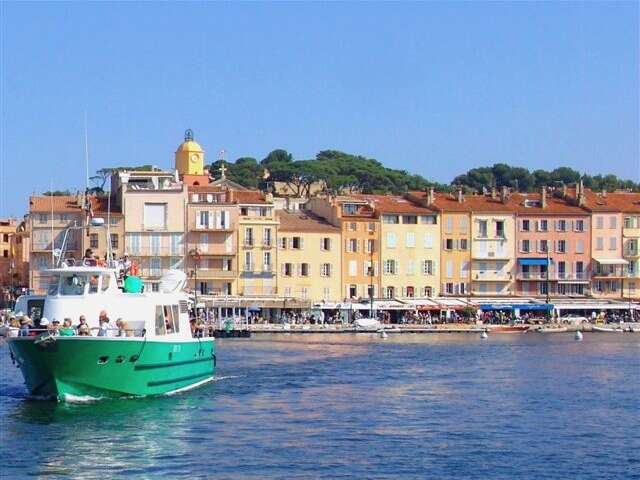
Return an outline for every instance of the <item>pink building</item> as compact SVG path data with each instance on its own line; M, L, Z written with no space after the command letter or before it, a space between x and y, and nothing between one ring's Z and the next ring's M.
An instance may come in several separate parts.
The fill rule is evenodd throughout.
M584 199L579 200L564 195L559 191L553 195L544 190L539 193L527 194L516 193L511 197L517 213L516 236L516 255L517 259L516 274L516 294L524 296L580 296L589 294L591 254L591 235L589 211L578 203L584 203Z

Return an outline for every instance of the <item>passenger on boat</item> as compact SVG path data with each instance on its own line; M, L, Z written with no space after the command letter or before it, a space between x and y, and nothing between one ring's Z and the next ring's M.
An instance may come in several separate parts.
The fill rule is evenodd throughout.
M86 317L84 315L80 315L79 319L79 323L75 328L78 332L83 325L86 325L88 329L88 325L86 321Z
M105 310L102 310L99 315L99 323L100 325L98 331L97 336L102 337L108 337L112 336L109 323L110 321Z
M75 331L72 326L72 322L70 318L65 318L63 322L63 326L59 331L59 335L62 336L73 336L75 335Z
M25 315L21 318L20 323L20 329L18 335L19 336L21 337L25 336L29 336L31 327L33 324L32 320L26 315Z
M60 335L60 321L54 318L51 322L49 330L52 335Z
M77 328L78 334L78 336L90 336L90 330L88 324L84 323L84 324L79 325L78 330Z
M127 324L122 318L118 318L116 321L116 325L118 328L118 332L117 336L120 337L129 337L133 336L133 332L129 329Z
M43 333L52 333L52 326L50 322L46 317L42 317L40 320L39 325L39 329L44 330L46 331ZM39 332L37 333L41 333L43 332Z

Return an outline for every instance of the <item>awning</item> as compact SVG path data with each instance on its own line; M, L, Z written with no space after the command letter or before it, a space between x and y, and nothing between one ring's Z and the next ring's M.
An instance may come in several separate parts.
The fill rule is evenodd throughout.
M480 304L480 308L482 311L501 310L548 310L553 309L553 304Z
M517 262L521 265L544 265L544 266L548 265L549 260L546 258L519 258Z
M620 258L594 258L595 261L602 265L626 265L629 263L627 260Z

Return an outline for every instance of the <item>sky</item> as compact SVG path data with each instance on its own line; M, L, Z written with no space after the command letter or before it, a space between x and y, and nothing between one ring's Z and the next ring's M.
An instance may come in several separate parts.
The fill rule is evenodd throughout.
M502 162L532 169L568 166L590 174L605 172L640 181L639 2L580 2L254 3L141 2L137 3L0 3L0 217L23 215L28 209L28 195L50 189L81 189L86 185L84 127L86 114L90 172L107 166L150 164L171 169L174 151L190 127L212 162L223 148L229 161L247 155L260 159L275 148L286 148L297 159L313 158L322 149L336 149L373 158L392 168L401 168L444 183L472 168Z

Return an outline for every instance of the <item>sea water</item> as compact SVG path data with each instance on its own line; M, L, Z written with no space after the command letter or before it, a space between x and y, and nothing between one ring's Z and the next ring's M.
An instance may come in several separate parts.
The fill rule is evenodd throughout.
M561 334L492 334L486 341L473 334L392 335L385 340L374 334L258 335L250 339L230 339L217 341L218 368L216 380L193 390L166 397L72 403L61 403L28 399L18 369L11 364L7 347L0 344L0 478L256 478L380 478L563 479L640 478L640 334L585 334L583 342L576 342L571 333Z

